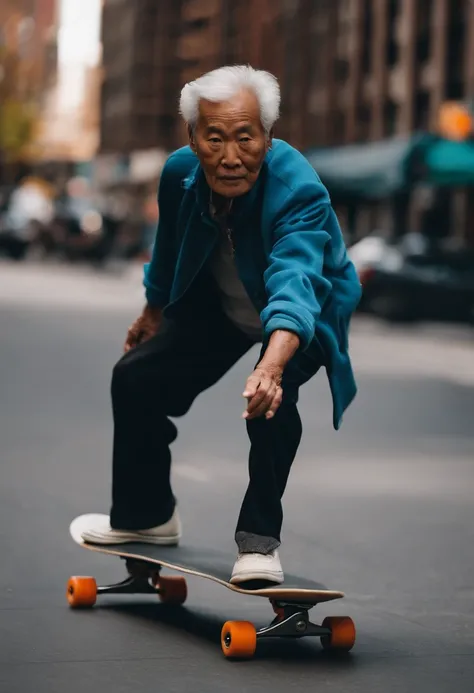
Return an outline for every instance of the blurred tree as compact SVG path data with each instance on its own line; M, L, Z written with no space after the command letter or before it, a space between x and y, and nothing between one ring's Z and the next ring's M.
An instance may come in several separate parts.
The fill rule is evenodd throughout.
M31 95L25 87L28 83L27 63L21 60L17 53L0 44L0 157L7 163L21 159L24 150L30 143L35 133L36 113L32 101Z
M6 161L14 161L20 159L24 150L31 142L34 136L36 121L35 113L33 107L18 100L13 97L7 98L3 102L0 111L0 150L2 150Z

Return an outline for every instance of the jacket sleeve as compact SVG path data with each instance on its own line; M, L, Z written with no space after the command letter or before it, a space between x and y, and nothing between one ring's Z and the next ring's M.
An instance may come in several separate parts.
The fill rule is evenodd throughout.
M143 281L147 303L152 306L165 307L169 301L170 293L174 274L176 255L175 243L176 221L173 211L173 202L175 198L173 182L175 177L172 170L170 159L165 164L161 175L158 194L159 220L151 260L144 267L144 277Z
M265 342L275 330L289 330L299 335L302 350L306 349L314 338L316 324L320 316L323 305L331 289L331 284L323 275L325 249L334 233L340 233L338 222L329 200L326 190L320 181L306 183L291 191L275 217L273 233L273 244L269 257L269 264L264 276L268 302L261 315Z

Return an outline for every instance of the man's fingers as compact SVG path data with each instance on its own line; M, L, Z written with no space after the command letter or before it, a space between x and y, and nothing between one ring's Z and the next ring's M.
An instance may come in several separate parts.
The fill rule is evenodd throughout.
M281 404L283 395L283 391L280 386L277 390L272 402L266 414L266 420L273 418L276 412Z
M273 401L277 391L277 385L271 381L262 381L258 390L254 397L250 400L246 411L244 417L248 419L256 418L263 415L267 412Z
M273 396L269 393L255 410L254 410L249 418L256 418L263 417L267 412L273 401Z
M260 381L259 386L254 395L249 398L247 409L248 412L251 413L257 408L268 394L269 391L272 384L270 380L264 379Z
M252 400L251 404L244 416L248 420L254 419L263 416L268 420L274 417L275 414L281 404L283 396L283 388L275 386L268 391L263 399L257 404Z
M137 345L138 341L138 329L133 325L129 328L124 346L124 351L126 352Z
M253 375L248 378L243 395L244 397L248 398L252 398L256 393L259 387L261 380L258 376Z
M142 329L138 329L135 335L135 341L136 345L137 345L144 341L149 337L149 333Z

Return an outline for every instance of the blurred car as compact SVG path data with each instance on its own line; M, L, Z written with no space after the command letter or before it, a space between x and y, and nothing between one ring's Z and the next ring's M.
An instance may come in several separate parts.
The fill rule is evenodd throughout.
M57 198L55 205L55 211L50 238L51 243L46 250L50 253L55 254L71 262L84 261L99 265L103 264L113 251L118 232L118 223L112 218L101 210L100 206L87 181L80 178L73 178L68 183L65 193Z
M39 179L30 177L23 180L21 184L12 191L5 200L0 217L0 252L15 260L23 260L29 249L36 241L42 230L48 226L53 217L52 188Z
M359 310L390 321L424 321L463 322L474 323L474 251L463 249L450 249L430 241L420 234L408 234L397 242L391 243L380 236L375 235L365 238L348 249L348 253L356 267L363 289Z

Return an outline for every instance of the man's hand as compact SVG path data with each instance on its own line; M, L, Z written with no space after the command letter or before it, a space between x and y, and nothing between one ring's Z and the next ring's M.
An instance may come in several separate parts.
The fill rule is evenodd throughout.
M243 396L247 398L248 402L247 408L242 417L248 420L263 416L268 420L274 416L280 405L282 400L282 391L281 384L283 369L275 366L272 367L258 366L254 371L247 381Z
M299 338L295 333L284 330L276 330L271 336L263 358L247 381L243 396L247 398L248 402L247 408L242 417L248 420L263 416L268 420L274 416L282 401L283 393L281 385L284 369L299 347Z
M132 324L128 331L123 351L127 352L142 342L147 340L156 335L160 327L162 319L162 309L146 305L140 317Z

